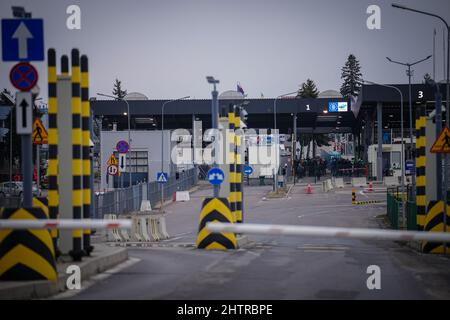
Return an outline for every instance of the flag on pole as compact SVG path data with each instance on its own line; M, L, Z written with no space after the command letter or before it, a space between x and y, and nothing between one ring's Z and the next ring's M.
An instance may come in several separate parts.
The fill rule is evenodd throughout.
M239 82L237 84L237 91L243 94L244 96L245 94L245 93Z

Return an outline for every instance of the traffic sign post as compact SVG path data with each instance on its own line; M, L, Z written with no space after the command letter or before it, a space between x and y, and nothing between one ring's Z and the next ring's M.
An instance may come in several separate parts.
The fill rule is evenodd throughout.
M107 171L108 175L116 176L118 173L118 169L117 165L110 165L107 167Z
M207 175L208 179L208 180L213 186L218 185L219 185L223 182L224 178L224 173L221 169L217 168L213 168L209 170Z
M444 128L437 138L430 151L432 153L436 153L440 154L444 153L446 154L450 153L450 131L448 127L444 127Z
M32 207L32 175L33 171L32 160L32 144L31 140L32 128L32 96L30 92L18 92L16 95L16 131L18 135L21 135L22 166L23 186L23 207Z
M108 166L113 165L118 166L119 163L117 159L114 155L115 154L111 154L110 158L108 159L107 164Z
M119 153L119 165L118 163L119 172L126 172L126 155L125 153L121 153L120 155Z
M168 173L166 172L158 172L157 175L157 181L161 186L161 198L160 211L163 212L164 196L164 184L168 182Z
M249 176L250 175L253 173L253 168L250 166L245 166L244 171L245 175Z
M157 182L160 183L167 183L168 181L168 173L164 172L158 172L157 175Z
M43 125L43 124L40 118L36 118L33 124L32 141L33 144L37 145L48 144L48 135L47 131Z
M121 140L116 145L116 150L121 154L126 154L129 150L129 145L127 141Z
M32 94L29 92L18 92L16 96L16 131L18 135L32 135Z
M2 19L2 55L3 61L44 61L44 46L43 19Z
M17 64L11 69L9 77L10 77L10 81L15 88L21 91L29 91L34 88L38 80L38 73L36 69L30 63L26 62L22 62Z

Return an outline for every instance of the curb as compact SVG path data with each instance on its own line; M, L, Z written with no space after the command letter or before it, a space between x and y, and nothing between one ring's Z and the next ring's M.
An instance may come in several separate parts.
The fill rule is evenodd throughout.
M0 282L0 300L37 299L43 299L62 292L66 290L66 282L69 275L64 272L66 266L76 263L60 263L58 266L58 278L57 282L45 281L46 280L32 281L24 281L16 282L12 281L4 282ZM101 256L86 258L86 261L76 264L80 266L82 278L82 282L87 280L94 275L102 272L128 259L128 252L126 248L116 248L118 249Z

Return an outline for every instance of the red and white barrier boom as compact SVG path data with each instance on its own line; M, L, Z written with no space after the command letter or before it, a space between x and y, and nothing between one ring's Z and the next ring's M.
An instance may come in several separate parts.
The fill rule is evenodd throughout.
M347 238L377 240L400 241L409 241L422 240L432 242L445 242L450 243L450 233L436 232L403 231L393 230L371 229L349 228L319 227L311 226L297 226L275 225L243 224L236 224L211 222L206 224L206 228L213 233L224 233L222 232L245 234L272 235L301 236L331 237L336 238Z
M78 229L131 229L132 225L131 220L82 220L74 219L76 220L68 219L43 219L41 220L0 220L0 229L61 229L69 230Z

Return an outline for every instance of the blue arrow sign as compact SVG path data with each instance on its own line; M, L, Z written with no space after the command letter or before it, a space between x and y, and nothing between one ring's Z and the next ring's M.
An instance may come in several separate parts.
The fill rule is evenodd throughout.
M43 19L2 19L2 55L3 61L44 61L44 46L43 23Z
M245 166L244 169L244 174L247 175L251 175L253 172L253 168L250 166Z
M209 170L207 175L209 182L213 185L219 185L223 182L224 178L224 173L221 169L217 168L213 168Z
M168 174L165 172L158 172L157 175L157 182L160 183L167 183L168 181Z

